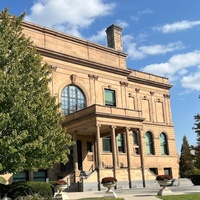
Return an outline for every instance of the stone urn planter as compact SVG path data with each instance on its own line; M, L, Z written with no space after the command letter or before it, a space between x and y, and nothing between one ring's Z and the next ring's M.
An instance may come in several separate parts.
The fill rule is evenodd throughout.
M102 179L101 183L103 186L107 188L106 195L103 197L110 198L108 197L112 197L116 198L117 196L113 190L112 189L115 185L116 187L117 179L113 177L106 177Z
M54 199L61 200L68 199L68 198L67 194L64 194L63 192L68 186L67 182L64 180L59 180L53 185L54 187L57 192L54 196Z
M159 196L163 196L170 195L174 194L172 192L167 186L171 184L172 183L172 179L171 176L167 175L158 175L156 178L156 180L161 187L162 187L157 194Z
M107 183L102 183L104 187L106 187L108 190L105 192L112 192L112 187L116 186L116 183L109 182Z

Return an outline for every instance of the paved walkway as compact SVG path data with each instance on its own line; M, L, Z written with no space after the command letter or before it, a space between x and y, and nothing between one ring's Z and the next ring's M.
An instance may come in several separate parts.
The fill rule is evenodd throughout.
M160 199L156 197L157 194L160 188L159 187L156 187L152 188L143 188L127 189L118 190L120 189L114 190L114 191L116 194L118 198L123 198L126 200L156 200ZM83 198L102 197L105 196L105 191L91 191L87 192L69 192L67 193L68 199L73 200L75 200ZM200 186L192 186L176 187L172 186L174 187L169 187L173 193L173 195L183 194L194 193L200 193Z

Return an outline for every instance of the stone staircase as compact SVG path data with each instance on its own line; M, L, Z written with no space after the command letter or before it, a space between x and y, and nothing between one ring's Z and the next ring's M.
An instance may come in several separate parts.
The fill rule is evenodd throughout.
M72 183L67 189L64 190L67 192L81 192L82 190L82 183L80 182L76 183Z
M173 186L177 186L175 187L182 186L180 187L189 186L193 186L193 184L191 180L187 178L178 178L180 179L175 179L173 182Z

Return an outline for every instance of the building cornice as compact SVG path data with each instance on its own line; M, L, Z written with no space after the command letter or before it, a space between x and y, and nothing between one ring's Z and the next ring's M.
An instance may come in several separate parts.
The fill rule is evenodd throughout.
M128 81L137 83L150 86L156 87L169 90L172 86L173 85L165 83L157 82L152 80L144 79L137 77L132 76L128 76Z
M89 60L83 59L69 55L58 52L51 50L39 47L36 47L36 48L38 52L41 56L44 56L52 58L57 59L64 61L69 62L76 64L77 64L88 67L100 70L113 73L120 75L127 76L132 72L131 70L118 68L112 67L111 66L102 64L95 62Z
M105 52L107 52L118 55L123 57L127 57L128 54L122 51L115 50L115 49L98 44L94 43L90 41L79 38L68 34L57 31L54 30L49 28L32 23L25 21L22 22L22 27L30 29L37 31L38 31L44 34L48 34L53 36L56 37L73 42L84 45L101 50Z

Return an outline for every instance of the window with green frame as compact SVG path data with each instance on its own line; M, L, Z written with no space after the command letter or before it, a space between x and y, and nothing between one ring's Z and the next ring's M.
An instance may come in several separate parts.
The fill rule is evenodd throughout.
M134 145L133 149L135 154L139 155L140 153L139 144L138 133L135 131L132 132L133 141L133 145Z
M168 155L168 151L167 138L165 134L163 133L160 134L160 139L161 153L163 155Z
M147 132L145 137L146 139L146 147L147 155L154 155L154 151L153 138L151 132Z
M125 134L122 133L118 134L117 138L118 142L118 150L119 152L123 152L124 153L125 152L124 143L124 135Z
M107 137L103 137L102 139L103 147L103 151L108 152L112 152L111 139L111 137L109 136Z
M28 181L29 179L28 175L28 171L21 171L23 172L19 172L15 174L13 174L13 182L20 181Z
M116 100L115 91L113 90L108 89L104 89L105 97L105 105L108 106L114 106L115 108L116 104Z
M38 172L34 172L33 175L33 181L38 182L46 182L47 174L47 170L39 170Z

